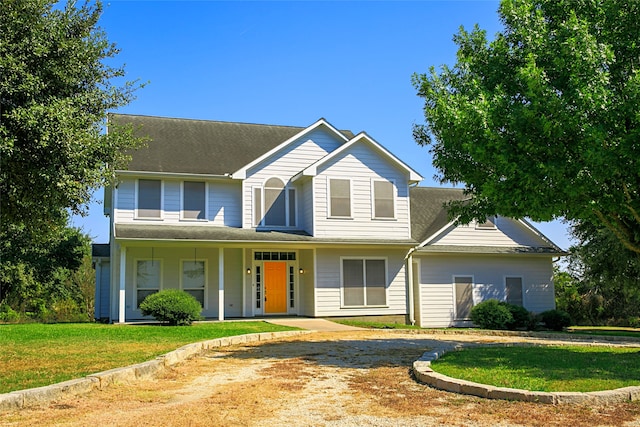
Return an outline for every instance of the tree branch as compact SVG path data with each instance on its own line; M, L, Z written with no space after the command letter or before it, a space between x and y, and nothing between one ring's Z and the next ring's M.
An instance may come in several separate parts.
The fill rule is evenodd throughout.
M621 230L619 227L622 225L619 219L616 220L618 226L614 225L612 222L607 219L601 211L594 209L593 212L604 225L616 235L624 247L635 253L640 254L640 245L634 244L631 239L631 233L627 230Z

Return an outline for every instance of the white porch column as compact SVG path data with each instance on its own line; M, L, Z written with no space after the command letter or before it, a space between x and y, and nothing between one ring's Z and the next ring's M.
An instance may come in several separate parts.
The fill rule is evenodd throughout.
M125 291L126 269L126 247L121 247L120 251L119 286L119 306L118 323L125 323Z
M224 248L219 248L219 256L218 263L219 267L218 294L219 292L218 298L219 302L218 307L218 320L224 320Z
M408 303L408 312L410 324L413 325L415 324L415 320L414 293L414 288L413 265L413 258L411 254L407 258L405 266L407 275L407 281Z

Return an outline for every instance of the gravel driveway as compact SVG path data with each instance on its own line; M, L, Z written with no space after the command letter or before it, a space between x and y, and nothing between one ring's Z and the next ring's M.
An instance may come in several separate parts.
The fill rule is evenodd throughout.
M523 338L467 335L431 335L392 331L347 331L343 332L320 332L274 341L222 348L193 359L170 370L157 379L113 386L82 397L71 397L43 408L0 414L0 425L137 426L424 426L456 425L461 426L529 425L552 426L640 425L640 406L637 402L603 406L557 406L518 402L492 401L435 390L418 383L411 377L410 366L422 353L444 341L461 342L523 341Z

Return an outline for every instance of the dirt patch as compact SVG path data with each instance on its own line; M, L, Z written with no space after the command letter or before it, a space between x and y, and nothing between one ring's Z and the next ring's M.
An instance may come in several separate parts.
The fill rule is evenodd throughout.
M492 401L435 390L415 382L409 369L413 360L438 343L434 339L442 337L404 333L367 332L320 333L271 342L250 344L219 349L175 367L155 380L116 385L83 397L67 398L46 407L0 414L1 425L46 425L75 426L96 424L114 426L265 426L355 426L504 425L551 426L640 425L640 403L630 403L602 406L556 406L517 402ZM444 337L449 340L495 341L495 337Z

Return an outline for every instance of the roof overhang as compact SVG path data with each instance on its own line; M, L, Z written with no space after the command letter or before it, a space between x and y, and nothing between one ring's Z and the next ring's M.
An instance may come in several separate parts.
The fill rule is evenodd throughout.
M563 251L559 251L551 247L536 247L518 246L514 247L508 246L473 246L451 245L431 245L418 248L413 254L453 254L476 255L530 255L553 256L561 256L568 254Z
M191 178L206 179L232 179L230 174L219 175L215 174L206 174L186 173L166 172L144 171L116 170L116 174L120 176L137 177L162 178L166 178L187 179Z
M395 156L383 146L364 132L361 132L340 147L328 154L309 166L293 177L292 182L306 176L316 176L318 173L318 168L329 161L335 158L355 144L362 142L371 146L397 167L405 173L408 177L409 184L414 184L423 180L423 177L410 167Z
M180 242L193 243L222 244L289 244L309 246L341 246L345 245L388 246L400 247L409 249L417 244L415 240L361 239L316 238L303 231L265 230L247 229L232 227L208 226L197 226L138 224L115 224L114 231L114 238L120 242L163 242L176 243Z
M345 135L329 123L323 118L322 118L311 125L274 148L233 173L231 175L233 179L246 179L247 171L252 167L260 163L296 140L301 138L320 127L325 127L338 138L346 142L348 139Z

